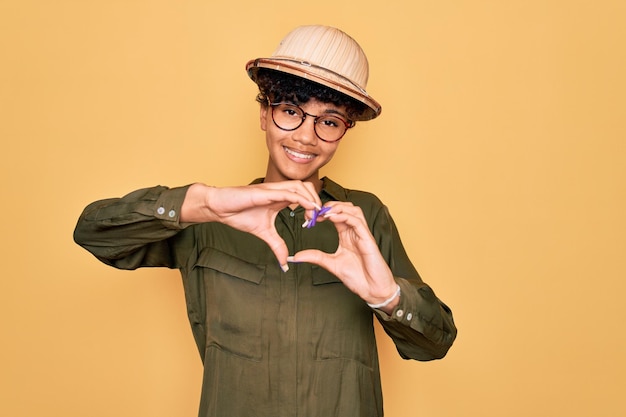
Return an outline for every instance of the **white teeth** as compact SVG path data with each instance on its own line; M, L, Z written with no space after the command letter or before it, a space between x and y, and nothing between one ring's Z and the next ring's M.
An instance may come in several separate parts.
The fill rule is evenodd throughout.
M305 159L313 159L314 157L314 155L310 154L304 154L285 147L286 148L284 148L286 152L298 158Z

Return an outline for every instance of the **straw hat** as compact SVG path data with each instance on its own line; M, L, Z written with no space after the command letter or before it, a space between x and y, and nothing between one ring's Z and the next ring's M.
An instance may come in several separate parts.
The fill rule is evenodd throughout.
M381 105L368 94L365 89L368 81L369 69L367 58L362 49L354 39L338 29L331 27L315 25L298 27L289 33L281 42L270 58L258 58L247 63L246 69L251 79L256 82L256 76L259 68L266 68L283 72L305 78L331 88L349 96L365 104L369 108L358 120L369 120L378 116L381 112Z

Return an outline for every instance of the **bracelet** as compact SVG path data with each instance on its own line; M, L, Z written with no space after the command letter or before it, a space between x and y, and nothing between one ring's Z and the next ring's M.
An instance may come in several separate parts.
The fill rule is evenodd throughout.
M392 296L383 302L378 304L373 304L367 303L368 306L375 309L384 307L391 303L394 299L400 295L401 291L401 289L399 285L397 285L397 289Z

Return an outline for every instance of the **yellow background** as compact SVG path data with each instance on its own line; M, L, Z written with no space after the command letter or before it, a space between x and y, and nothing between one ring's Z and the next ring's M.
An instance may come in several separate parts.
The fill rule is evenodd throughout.
M266 155L254 100L256 89L243 70L246 60L270 54L283 35L298 24L323 23L340 27L357 39L368 54L371 68L369 91L383 106L382 117L351 130L325 173L345 186L373 191L389 205L413 260L423 276L452 308L461 333L446 360L427 363L402 361L382 334L380 346L386 415L390 417L555 417L609 417L626 415L625 257L626 247L625 145L626 1L534 0L279 1L0 0L0 135L2 142L0 326L0 416L124 417L192 417L197 411L202 369L187 322L178 272L166 270L118 271L101 264L71 241L74 224L83 207L93 200L120 195L137 188L159 184L174 186L199 181L217 185L243 184L264 173Z

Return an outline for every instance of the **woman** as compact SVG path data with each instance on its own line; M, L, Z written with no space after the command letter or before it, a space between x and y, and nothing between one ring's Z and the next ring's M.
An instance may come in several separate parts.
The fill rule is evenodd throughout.
M75 230L75 240L102 261L123 270L154 265L180 269L183 278L188 314L205 369L199 416L320 416L383 416L378 358L372 319L376 316L404 359L430 360L444 357L457 335L450 309L437 298L430 287L423 282L405 252L395 226L385 206L371 193L346 189L327 178L320 178L320 169L331 160L345 134L356 122L377 118L382 108L366 91L368 61L358 43L338 29L321 26L303 26L288 34L271 57L249 61L246 71L259 87L260 127L265 132L269 158L265 176L246 186L217 188L198 183L179 188L156 187L135 191L122 198L98 201L86 207Z

